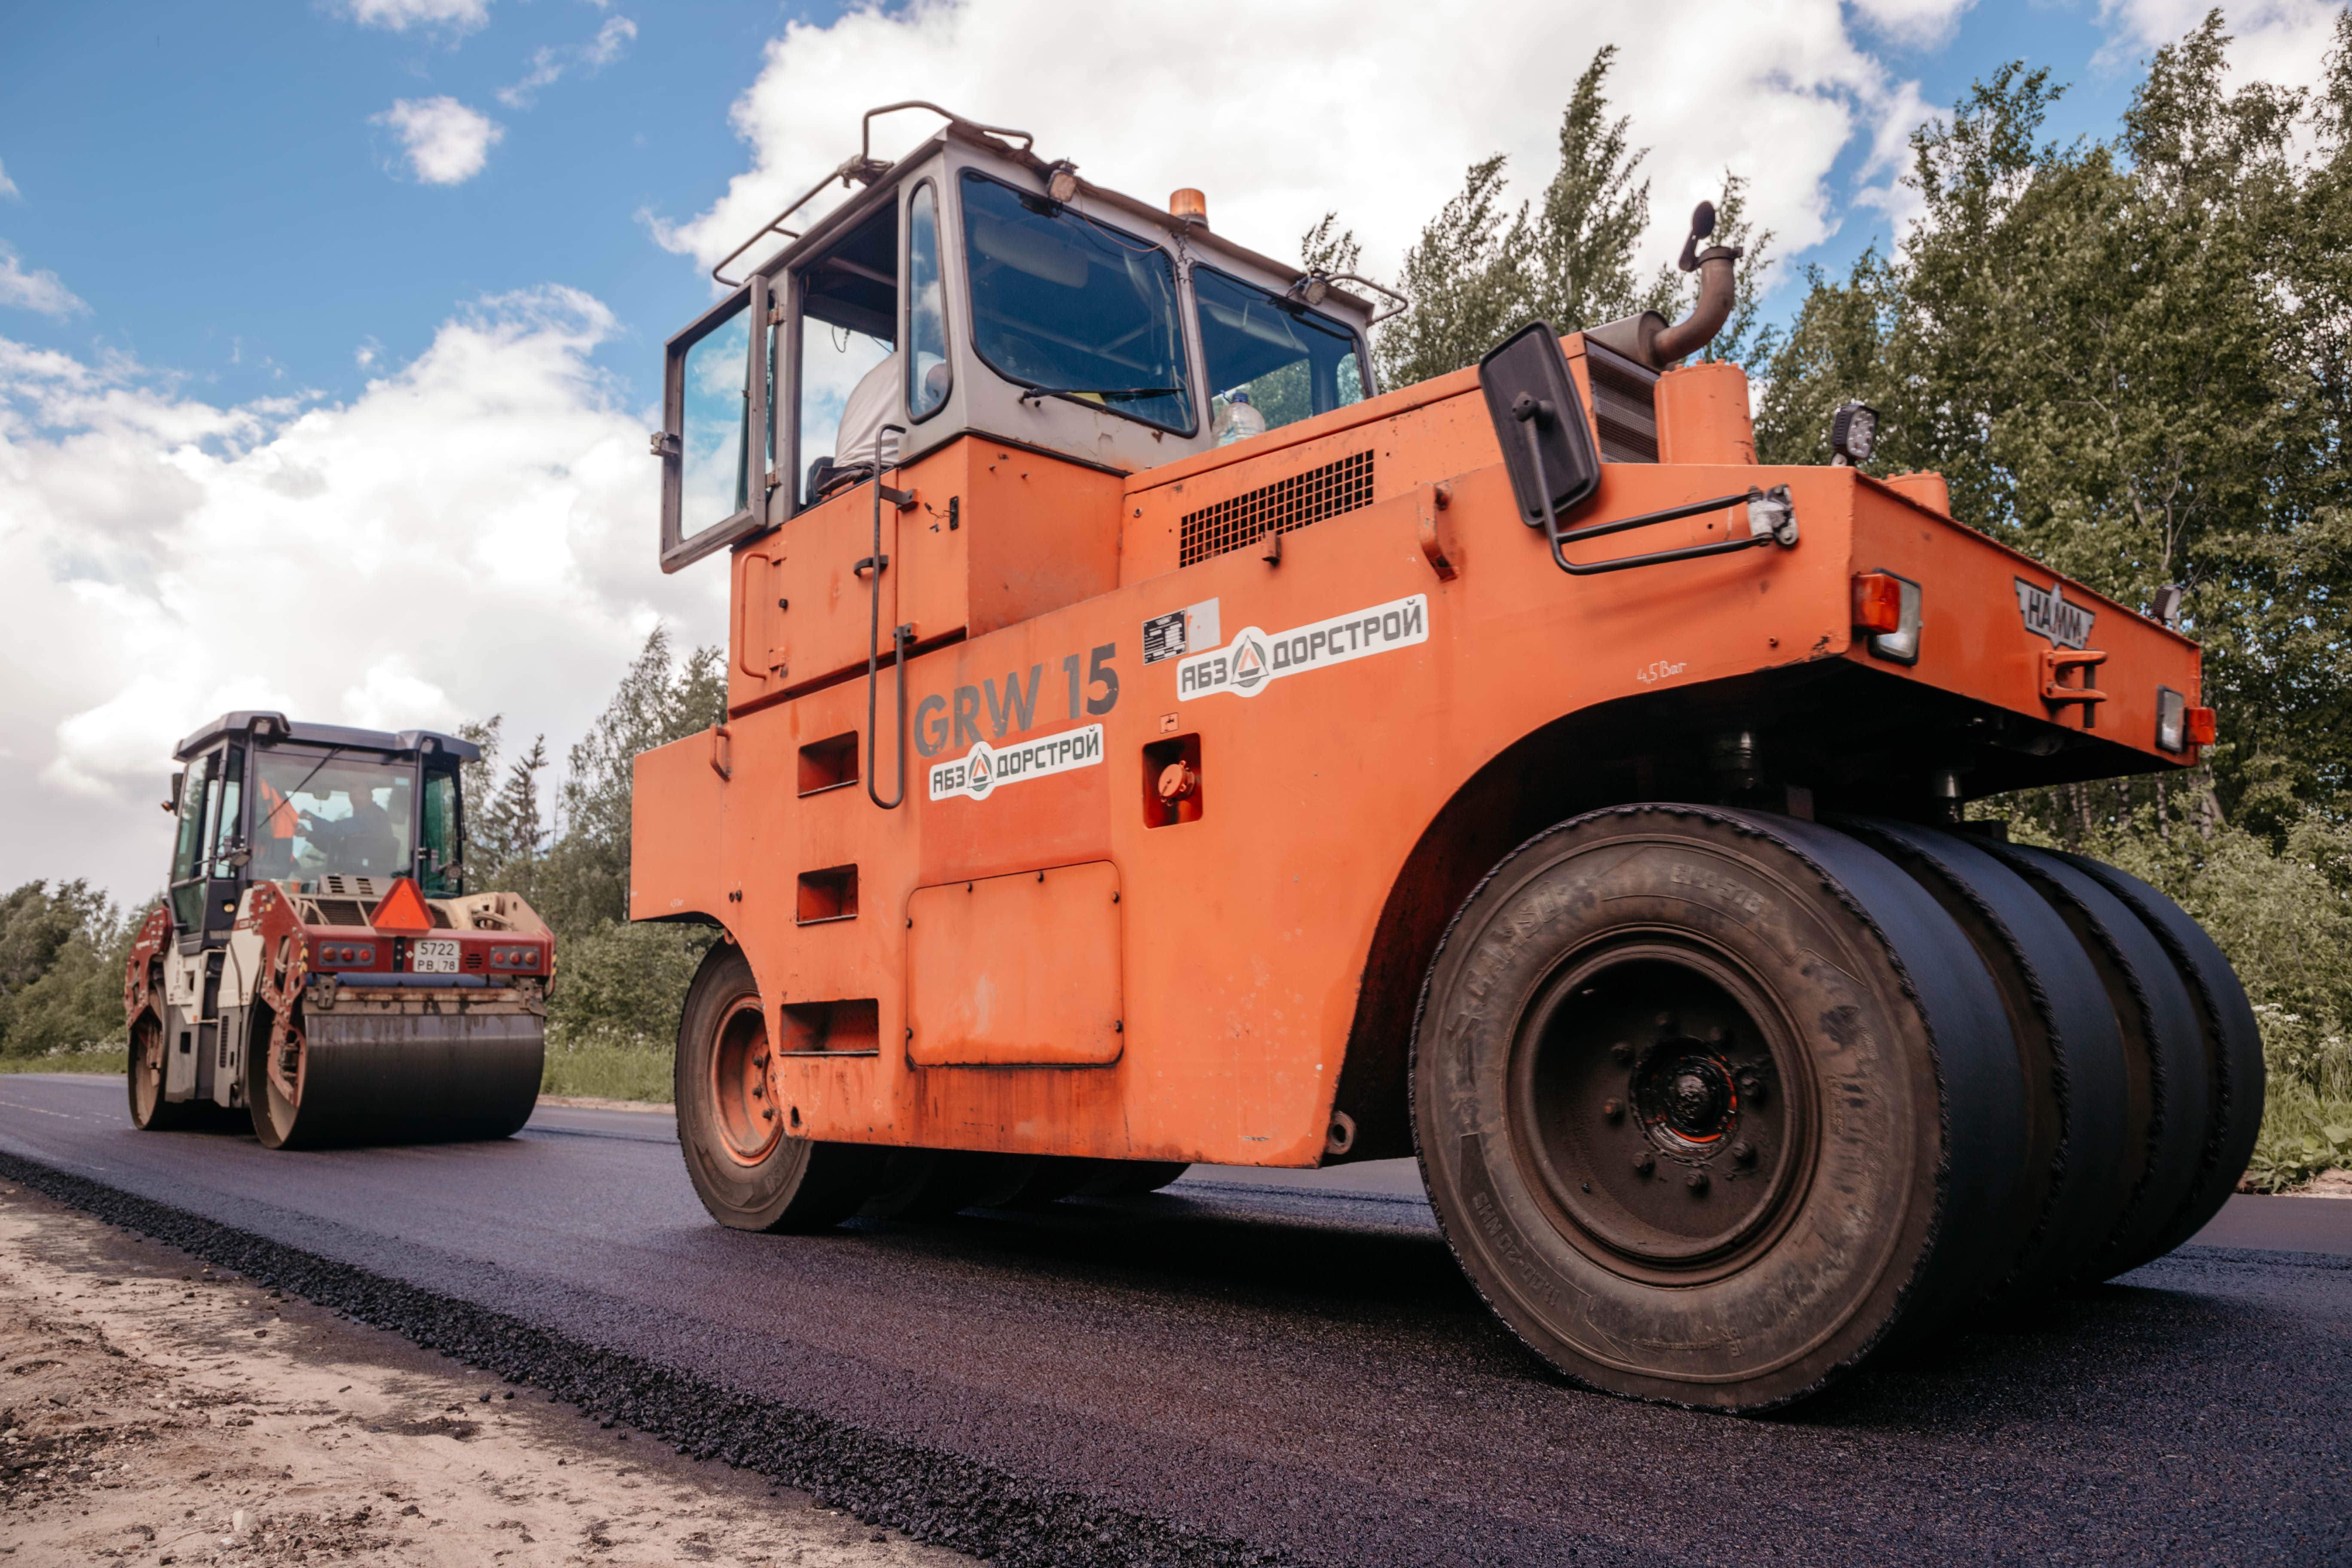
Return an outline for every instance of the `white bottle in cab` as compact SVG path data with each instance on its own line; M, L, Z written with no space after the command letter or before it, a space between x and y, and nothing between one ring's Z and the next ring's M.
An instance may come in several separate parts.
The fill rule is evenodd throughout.
M1227 396L1224 408L1218 414L1213 430L1215 444L1219 447L1262 433L1267 428L1265 417L1251 403L1249 393L1245 389L1234 391Z

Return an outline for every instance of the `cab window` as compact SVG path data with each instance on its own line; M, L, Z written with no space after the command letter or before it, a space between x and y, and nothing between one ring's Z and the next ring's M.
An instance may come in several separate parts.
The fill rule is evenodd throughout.
M887 427L906 426L897 355L898 213L894 202L856 224L823 255L797 269L799 360L798 451L804 468L804 500L810 503L896 459L902 437Z
M1219 446L1360 401L1366 395L1357 339L1345 326L1269 290L1204 267L1193 268L1192 282L1211 392L1213 436Z
M244 861L240 857L244 847L241 807L245 752L242 747L229 748L223 773L216 822L211 833L210 876L216 879L236 879Z
M462 842L457 775L454 771L434 768L425 773L422 804L422 889L430 897L454 896L462 893L461 869Z
M208 824L217 820L220 784L218 773L221 753L215 750L190 768L181 792L178 828L172 876L172 901L175 921L184 929L200 923L205 895L203 855L208 834Z
M939 205L936 186L927 181L917 187L909 201L908 238L908 347L906 395L908 411L914 421L926 418L945 404L951 386L939 235Z
M1166 250L1040 197L970 171L961 176L965 261L971 300L973 347L989 368L1020 385L1074 398L1164 429L1188 434L1196 426L1172 263Z

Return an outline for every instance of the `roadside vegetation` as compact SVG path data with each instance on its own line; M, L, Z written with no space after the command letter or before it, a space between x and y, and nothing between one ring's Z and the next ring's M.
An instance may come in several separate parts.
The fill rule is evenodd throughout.
M1948 477L1956 516L2137 609L2179 585L2181 628L2204 645L2207 700L2220 710L2221 739L2190 773L1979 800L1971 815L2007 819L2016 838L2078 850L2142 875L2203 921L2240 970L2262 1019L2272 1087L2251 1183L2275 1192L2352 1162L2352 479L2345 457L2352 396L2352 21L2341 19L2326 80L2313 94L2231 78L2219 13L2156 57L2113 135L2059 144L2044 130L2063 87L2021 65L2004 68L1913 137L1909 184L1920 205L1896 246L1870 250L1842 278L1811 268L1794 315L1769 325L1758 313L1773 238L1747 218L1742 181L1726 172L1716 239L1748 248L1735 315L1708 353L1748 367L1763 461L1825 462L1831 410L1857 397L1883 415L1875 473L1931 469ZM520 891L552 923L560 939L546 1082L549 1092L667 1100L677 1008L715 929L626 923L631 759L720 718L726 684L721 649L680 650L656 629L553 785L544 737L513 745L495 717L467 731L486 751L470 777L469 885ZM1606 97L1613 50L1602 48L1579 79L1560 118L1559 165L1537 193L1513 205L1501 156L1480 161L1405 255L1396 284L1415 301L1374 343L1386 385L1459 369L1531 317L1573 331L1650 307L1674 316L1688 304L1689 279L1635 261L1655 216L1631 122ZM0 1068L120 1060L119 972L136 919L79 882L27 885L0 899ZM1302 237L1307 265L1352 270L1360 247L1335 213Z

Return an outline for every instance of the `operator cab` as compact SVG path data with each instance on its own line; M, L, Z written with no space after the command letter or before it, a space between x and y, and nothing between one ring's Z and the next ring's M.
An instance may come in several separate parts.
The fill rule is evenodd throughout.
M967 435L1066 458L1107 472L1128 474L1355 403L1372 394L1367 336L1375 308L1332 279L1261 256L1211 233L1198 193L1180 192L1168 212L1087 184L1067 164L1036 157L1026 133L980 125L927 104L901 104L942 114L950 122L894 164L856 156L713 268L722 284L734 260L771 236L787 242L667 346L664 429L655 442L665 461L662 563L666 572L779 523L844 489ZM784 223L835 180L862 188L800 233Z
M173 778L173 805L178 818L169 901L181 952L187 952L225 941L247 886L257 879L289 883L297 893L352 903L352 925L403 876L414 878L426 899L457 896L463 889L461 764L479 758L479 747L453 736L427 731L386 732L289 721L281 713L240 711L223 715L182 742L173 753L184 768Z

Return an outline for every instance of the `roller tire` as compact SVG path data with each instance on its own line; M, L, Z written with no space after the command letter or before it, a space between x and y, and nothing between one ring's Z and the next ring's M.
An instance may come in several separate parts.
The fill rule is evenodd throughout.
M2101 883L2134 911L2165 949L2190 994L2205 1050L2208 1086L2206 1123L2197 1177L2184 1203L2152 1244L2166 1253L2192 1237L2219 1213L2244 1174L2258 1137L2265 1103L2266 1070L2259 1026L2248 997L2229 960L2199 922L2166 895L2131 874L2084 857L2068 855L2063 858Z
M2114 1227L2117 1173L2126 1150L2125 1043L2099 973L2064 921L2022 877L1969 837L1899 821L1862 818L1835 822L1899 864L1952 916L2000 985L2027 1094L2028 1147L2015 1229L2023 1241L1992 1299L2021 1304L2070 1282Z
M761 1148L750 1143L740 1127L742 1105L720 1097L716 1065L743 1052L763 1049L766 1036L756 980L739 945L724 941L709 949L688 989L679 1027L674 1081L680 1147L690 1180L709 1215L730 1228L764 1232L810 1231L831 1227L854 1214L873 1192L886 1151L870 1146L819 1142L782 1132ZM760 1020L757 1040L743 1037Z
M1754 1412L1804 1398L1890 1343L1931 1331L1977 1302L2020 1246L2012 1227L2026 1140L2022 1082L1999 988L1954 921L1901 868L1853 837L1818 825L1757 812L1664 805L1619 807L1572 819L1527 842L1495 868L1459 910L1433 955L1415 1018L1409 1078L1417 1154L1443 1230L1481 1295L1534 1352L1571 1378L1607 1391L1690 1406ZM1715 1197L1720 1210L1675 1209L1678 1194ZM1643 1163L1685 1173L1670 1184L1653 1184Z
M126 1085L131 1119L137 1130L159 1131L187 1130L203 1124L203 1111L200 1101L169 1101L163 1095L168 1040L161 1019L150 1010L134 1022L129 1030Z
M1039 1157L981 1152L894 1149L887 1152L875 1190L857 1212L865 1218L918 1221L942 1219L972 1207L1002 1208L1020 1200L1041 1164Z
M1189 1163L1117 1160L1096 1161L1096 1170L1074 1189L1074 1195L1089 1198L1108 1198L1143 1195L1162 1190L1184 1175L1192 1168Z
M2129 906L2070 857L2040 848L1987 841L1985 847L2023 876L2068 925L2097 971L2125 1044L2126 1142L2111 1205L2113 1220L2106 1236L2085 1258L2075 1280L2092 1284L2131 1270L2170 1250L2172 1230L2193 1200L2208 1138L2209 1076L2203 1036L2190 992L2164 946Z

